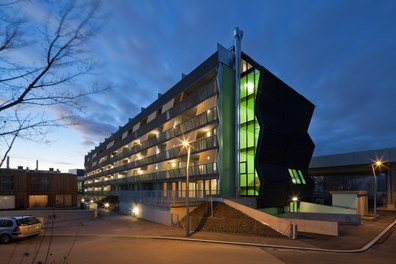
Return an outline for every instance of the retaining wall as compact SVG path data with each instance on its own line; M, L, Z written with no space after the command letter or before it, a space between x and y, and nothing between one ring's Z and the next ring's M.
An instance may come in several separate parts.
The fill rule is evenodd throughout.
M81 219L91 219L97 217L97 210L59 210L53 209L55 210L16 210L4 211L0 211L0 217L7 217L18 216L29 215L37 217L42 217L46 221L52 217L58 221L63 221Z
M298 212L295 212L291 213L285 213L283 217L285 218L292 219L299 219L306 220L321 221L336 222L340 224L355 224L357 225L361 223L361 219L360 215L352 214L341 214L319 213L312 213Z
M313 213L321 213L340 214L358 214L356 209L339 207L335 206L329 206L311 203L305 202L300 202L299 205L299 210L300 212Z
M318 234L333 236L337 236L339 235L338 224L337 222L321 221L308 220L298 219L292 219L288 218L288 220L292 222L293 224L297 225L297 230L298 232L302 232Z

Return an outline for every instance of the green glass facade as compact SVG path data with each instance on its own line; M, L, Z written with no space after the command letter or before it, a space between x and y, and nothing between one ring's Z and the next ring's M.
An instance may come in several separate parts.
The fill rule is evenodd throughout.
M239 122L240 126L239 135L240 139L239 150L240 171L239 175L240 179L240 196L258 196L260 184L257 172L255 168L255 156L260 128L256 118L254 108L260 74L260 72L251 67L250 69L242 73L240 81L240 95Z

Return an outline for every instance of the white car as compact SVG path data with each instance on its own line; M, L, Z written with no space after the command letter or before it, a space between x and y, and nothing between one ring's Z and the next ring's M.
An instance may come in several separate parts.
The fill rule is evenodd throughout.
M11 242L11 241L15 239L33 236L40 234L42 232L43 226L42 222L38 218L31 216L17 216L13 217L0 217L0 243L7 244Z

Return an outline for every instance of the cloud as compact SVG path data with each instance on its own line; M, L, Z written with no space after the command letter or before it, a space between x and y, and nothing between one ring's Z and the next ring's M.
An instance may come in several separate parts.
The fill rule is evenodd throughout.
M396 55L396 33L394 29L396 6L393 0L376 3L369 1L329 1L325 2L299 1L251 1L247 3L232 1L104 1L104 8L112 14L108 22L90 44L99 61L103 64L100 78L113 84L112 90L83 99L86 113L77 117L78 124L73 128L81 134L81 143L85 147L96 146L141 111L139 107L146 107L157 99L157 93L166 91L179 81L181 73L189 73L216 50L216 42L229 48L233 43L233 28L238 25L245 33L242 42L242 49L255 60L314 103L316 107L309 131L316 145L315 155L396 146L396 123L392 115L395 111ZM34 10L38 15L41 10Z

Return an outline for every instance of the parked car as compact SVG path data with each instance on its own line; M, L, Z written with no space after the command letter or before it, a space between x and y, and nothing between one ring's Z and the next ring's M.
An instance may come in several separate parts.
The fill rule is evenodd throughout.
M33 236L40 234L42 232L43 226L42 222L38 218L31 216L17 216L13 217L0 217L0 243L7 244L11 242L11 241L15 239Z

